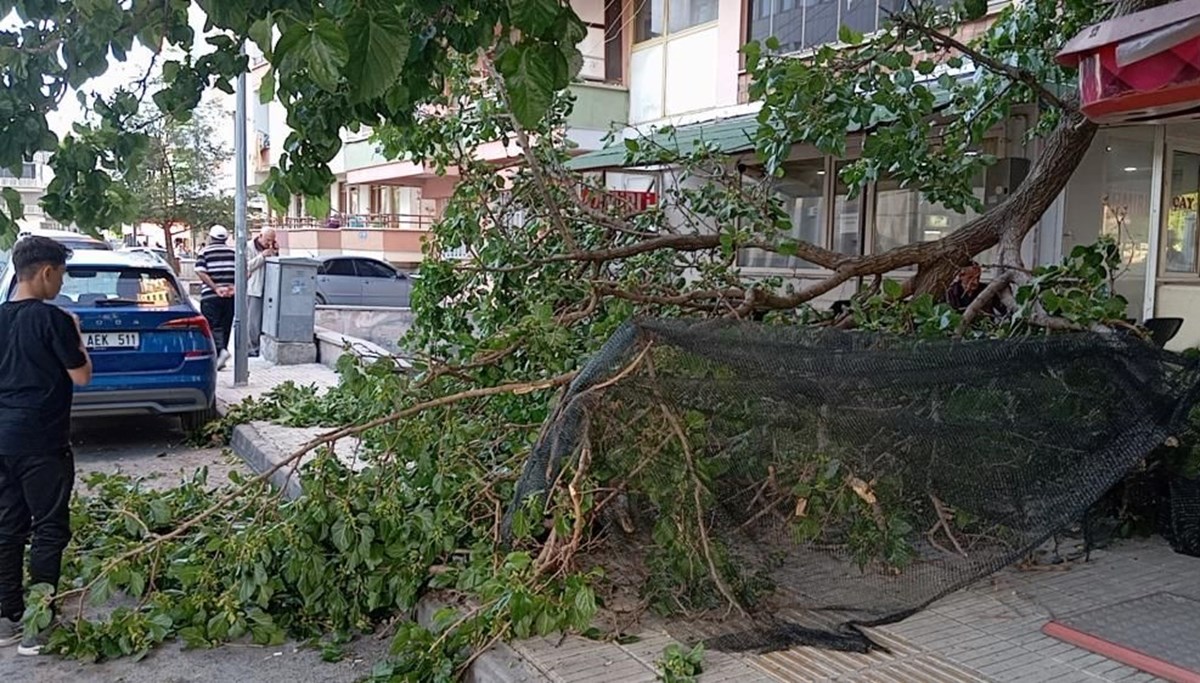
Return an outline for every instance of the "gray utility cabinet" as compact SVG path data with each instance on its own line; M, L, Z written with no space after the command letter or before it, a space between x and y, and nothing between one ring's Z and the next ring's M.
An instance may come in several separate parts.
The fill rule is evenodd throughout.
M293 342L312 343L314 335L314 314L317 270L320 264L317 260L301 257L272 257L267 259L264 272L263 334L279 342Z

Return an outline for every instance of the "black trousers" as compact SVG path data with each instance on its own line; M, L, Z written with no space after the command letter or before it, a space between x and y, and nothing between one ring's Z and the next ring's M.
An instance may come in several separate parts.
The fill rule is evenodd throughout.
M233 297L223 298L217 298L201 299L201 311L212 329L217 352L227 350L232 333L235 311Z
M32 538L29 555L30 584L46 583L57 588L62 569L62 555L71 537L69 507L75 474L73 453L69 448L43 455L23 456L0 456L0 616L19 620L25 610L23 576L26 543Z

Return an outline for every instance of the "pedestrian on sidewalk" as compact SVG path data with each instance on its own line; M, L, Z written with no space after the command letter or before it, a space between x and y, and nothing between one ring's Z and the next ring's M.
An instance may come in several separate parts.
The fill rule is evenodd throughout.
M83 343L78 317L46 302L57 298L62 287L69 250L51 238L32 236L15 243L10 261L19 281L13 298L0 306L0 646L19 642L18 654L39 655L45 640L45 632L22 633L21 619L25 609L24 572L26 542L33 536L29 551L29 572L31 585L46 584L57 590L62 568L62 555L71 537L69 507L74 479L74 459L70 444L70 417L74 387L89 384L93 367Z
M227 244L229 235L228 230L223 226L214 224L209 233L209 243L197 255L194 268L197 276L202 281L201 296L201 311L212 329L218 357L217 369L223 369L229 358L228 345L232 332L234 316L235 250Z
M268 226L263 228L250 245L247 267L248 273L248 313L249 355L256 358L260 353L260 343L263 315L263 298L265 282L265 267L266 259L278 255L278 247L274 228Z

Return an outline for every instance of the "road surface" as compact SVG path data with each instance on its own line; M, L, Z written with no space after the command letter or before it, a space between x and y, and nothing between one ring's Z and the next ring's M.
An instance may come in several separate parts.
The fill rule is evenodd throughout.
M338 663L323 663L319 650L292 643L270 648L234 644L210 651L185 650L177 643L168 644L137 664L127 659L95 664L84 664L51 656L17 657L15 646L0 648L0 681L43 683L109 682L132 683L194 683L224 681L279 683L353 682L368 676L374 663L386 656L387 642L367 636L346 649L347 656ZM141 418L99 418L75 423L73 430L77 469L80 474L93 471L122 472L146 479L148 486L169 486L191 476L197 468L207 466L211 485L226 483L230 470L237 469L249 473L234 456L226 455L219 449L199 449L189 446L176 420Z

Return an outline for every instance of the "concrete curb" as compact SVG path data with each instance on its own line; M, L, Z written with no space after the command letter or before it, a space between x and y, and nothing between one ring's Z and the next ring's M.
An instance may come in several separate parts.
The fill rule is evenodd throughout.
M506 643L500 642L476 658L463 679L469 683L548 683L553 680L522 656ZM256 422L237 426L234 431L231 443L231 449L256 472L260 474L267 471L286 458L288 454L279 448L277 440L265 438ZM293 500L303 494L299 478L289 466L274 473L270 479L273 485L283 490L286 498ZM418 623L428 626L437 610L441 609L445 604L430 598L424 598L417 604L416 613ZM219 402L218 409L224 414L225 407Z
M266 472L287 457L277 446L261 436L258 427L254 422L235 427L231 441L231 448L240 457L258 474ZM302 492L299 477L293 473L292 468L288 467L275 472L269 479L276 488L284 489L284 496L291 501L298 498Z

